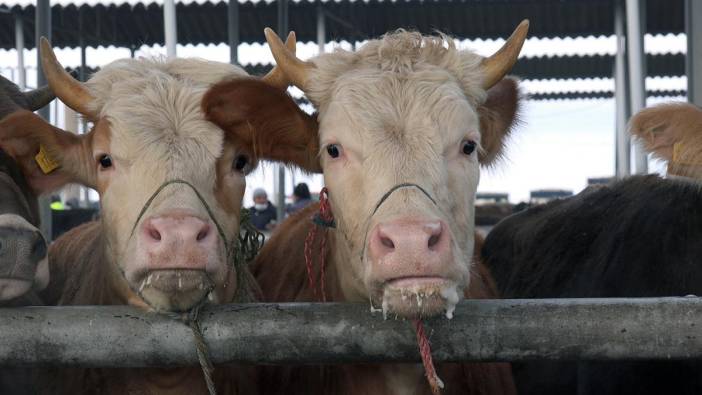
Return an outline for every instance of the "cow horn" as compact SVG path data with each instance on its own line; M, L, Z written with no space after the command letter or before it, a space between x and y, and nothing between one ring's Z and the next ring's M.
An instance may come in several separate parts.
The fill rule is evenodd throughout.
M49 85L58 98L71 108L77 112L87 116L93 115L89 105L94 99L85 86L70 75L61 65L58 61L54 53L48 40L43 36L40 41L41 49L41 61L43 70Z
M529 20L523 20L501 48L491 56L482 60L481 64L484 74L484 78L482 87L487 90L501 80L512 68L516 62L528 32L529 24Z
M28 110L34 111L38 110L49 104L53 100L57 97L55 95L49 86L45 86L33 90L25 92L23 94L28 106Z
M299 59L286 47L275 32L269 28L263 30L271 51L277 63L276 67L280 68L282 72L292 84L305 91L308 78L308 74L309 70L315 68L314 64L310 62L306 62Z
M286 90L290 86L291 82L280 67L276 64L271 71L262 78L268 84L278 88L282 90ZM285 46L292 54L296 54L296 36L294 31L291 31L288 36L285 42Z

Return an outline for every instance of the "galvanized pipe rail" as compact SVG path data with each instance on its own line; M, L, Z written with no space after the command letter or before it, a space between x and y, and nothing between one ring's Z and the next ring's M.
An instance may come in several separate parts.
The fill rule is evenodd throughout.
M435 361L469 361L547 359L551 360L684 359L702 358L702 297L678 298L602 299L499 300L465 301L458 305L453 319L437 318L426 322ZM371 313L367 304L246 304L218 306L205 309L201 315L203 332L215 363L234 362L275 364L286 363L333 363L419 361L415 336L409 322L390 318L384 321L381 313ZM48 365L122 367L194 365L198 362L190 328L170 318L124 306L0 308L0 365L44 366Z

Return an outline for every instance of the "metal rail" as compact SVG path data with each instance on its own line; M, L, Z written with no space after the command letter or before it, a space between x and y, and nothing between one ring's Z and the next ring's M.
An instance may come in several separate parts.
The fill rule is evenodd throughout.
M426 322L435 361L475 361L547 359L552 360L598 360L689 359L702 358L702 298L683 298L507 300L464 301L458 305L453 319L437 318ZM235 362L273 364L295 363L299 364L420 361L412 326L406 321L392 319L384 320L381 313L371 313L367 304L329 304L246 304L215 306L202 312L202 330L215 363ZM0 309L0 365L44 366L48 365L126 367L195 365L197 361L192 335L188 327L170 318L124 306L86 306L82 307L40 307Z

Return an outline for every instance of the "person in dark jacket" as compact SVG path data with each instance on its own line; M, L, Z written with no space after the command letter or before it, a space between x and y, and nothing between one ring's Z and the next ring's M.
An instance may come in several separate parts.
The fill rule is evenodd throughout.
M285 211L286 215L290 215L312 203L311 193L310 192L307 183L300 183L295 186L293 193L293 203L286 206Z
M266 190L260 188L255 189L253 195L255 205L249 208L250 212L251 223L259 230L271 230L275 227L277 218L277 211L275 206L268 200Z

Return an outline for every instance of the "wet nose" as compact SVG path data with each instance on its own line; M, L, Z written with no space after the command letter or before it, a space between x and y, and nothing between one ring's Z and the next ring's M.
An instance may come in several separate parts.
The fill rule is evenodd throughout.
M204 270L206 263L205 254L216 246L217 238L211 224L199 218L192 216L160 216L147 219L142 226L141 238L149 256L151 269L189 269Z
M416 275L421 275L421 267L430 270L434 266L441 265L448 254L450 246L450 236L444 223L439 220L401 219L378 224L372 231L369 242L369 256L375 264L395 266L412 265L420 270Z

